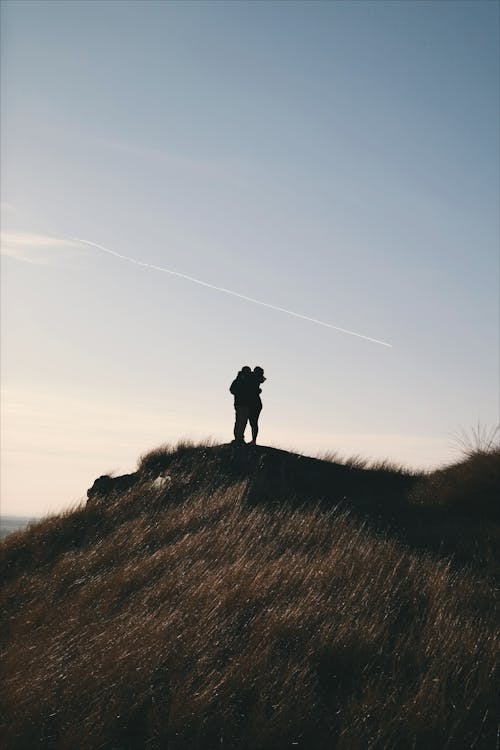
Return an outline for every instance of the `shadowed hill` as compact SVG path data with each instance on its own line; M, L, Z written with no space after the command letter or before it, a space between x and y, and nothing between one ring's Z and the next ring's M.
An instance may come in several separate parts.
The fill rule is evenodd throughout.
M386 466L364 467L361 462L339 463L308 458L270 448L183 445L174 450L163 447L144 456L134 474L97 481L86 505L47 519L7 538L0 547L3 681L0 689L1 743L4 748L169 748L340 748L495 748L498 602L490 579L496 574L495 542L498 538L498 451L482 452L439 472L420 476Z
M149 487L152 481L165 478L166 494L170 502L184 502L195 489L208 493L230 487L235 482L245 482L244 499L249 505L284 506L291 508L320 507L324 509L335 507L344 509L368 523L372 529L388 533L411 546L453 558L458 565L473 562L475 567L487 568L490 574L498 575L500 540L498 525L500 521L500 454L498 450L478 451L450 467L428 474L416 473L384 462L371 466L359 459L342 462L313 458L265 446L236 448L233 444L197 446L185 442L175 449L163 445L140 458L137 472L121 477L101 477L89 493L91 502L121 493L133 487Z
M148 454L140 461L139 472L151 472L154 476L168 471L171 465L181 466L195 473L195 479L199 484L216 482L218 487L223 476L225 482L249 480L247 498L250 503L276 503L285 502L296 507L319 502L330 505L347 500L359 506L364 505L373 507L383 502L389 504L403 496L414 483L415 477L399 469L382 466L378 468L366 468L355 463L340 463L308 457L265 446L241 447L230 444L221 446L206 446L201 451L194 446L186 446L179 452L171 453L168 449L160 448Z

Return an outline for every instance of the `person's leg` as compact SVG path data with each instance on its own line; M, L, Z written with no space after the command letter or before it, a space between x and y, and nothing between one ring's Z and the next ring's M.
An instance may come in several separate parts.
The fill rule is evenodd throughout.
M240 417L239 408L235 406L235 417L234 430L233 432L234 436L234 440L237 441L241 438L239 438L240 430Z
M242 443L245 443L244 436L247 424L249 417L249 410L247 406L239 407L239 418L238 441Z
M248 419L248 407L239 406L235 408L235 416L234 437L236 442L243 443L244 441L244 434Z
M260 413L260 409L256 409L251 411L249 417L252 433L252 441L255 445L258 434L258 421Z

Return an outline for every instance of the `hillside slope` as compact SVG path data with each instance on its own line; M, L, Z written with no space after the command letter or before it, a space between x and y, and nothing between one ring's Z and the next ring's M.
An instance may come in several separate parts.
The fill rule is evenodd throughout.
M311 459L267 448L235 449L231 446L158 448L141 460L136 474L96 483L87 505L45 520L7 538L0 548L3 676L1 688L2 748L29 748L245 748L494 748L497 735L495 693L498 609L493 580L498 571L495 553L498 536L498 452L485 453L426 477L386 467L371 468Z

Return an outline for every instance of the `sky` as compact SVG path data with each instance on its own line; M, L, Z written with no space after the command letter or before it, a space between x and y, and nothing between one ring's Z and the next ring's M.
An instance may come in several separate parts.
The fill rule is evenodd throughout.
M27 2L2 2L1 119L1 257L2 514L41 515L76 506L99 474L132 472L140 455L159 445L185 439L231 441L234 412L229 385L242 365L265 367L259 442L312 455L328 453L394 461L413 468L433 468L459 459L459 436L479 425L489 431L499 422L499 4L493 1L171 2ZM317 320L368 337L363 338L312 322ZM220 289L267 303L268 308Z

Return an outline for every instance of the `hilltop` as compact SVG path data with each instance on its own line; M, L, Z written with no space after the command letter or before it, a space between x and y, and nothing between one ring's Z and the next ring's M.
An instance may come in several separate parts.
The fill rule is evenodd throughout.
M0 545L3 681L0 690L3 748L158 748L340 748L494 748L496 740L495 701L498 607L499 450L477 451L454 465L429 474L416 474L394 466L314 459L270 448L182 445L158 448L141 458L136 472L124 477L102 477L91 487L88 503L12 534Z

